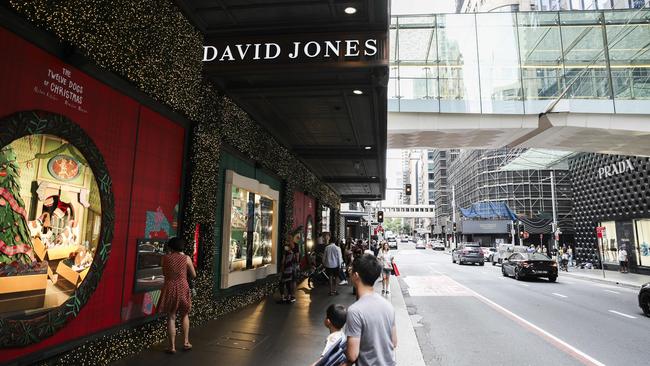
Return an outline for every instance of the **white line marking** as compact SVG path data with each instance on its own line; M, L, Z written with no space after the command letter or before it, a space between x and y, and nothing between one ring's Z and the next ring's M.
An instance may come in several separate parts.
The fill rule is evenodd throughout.
M620 292L618 292L610 290L605 289L604 291L609 292L615 294L620 294Z
M553 295L563 298L567 298L568 296L557 293L552 293Z
M616 311L612 310L608 310L609 312L625 317L632 319L636 319L636 317L629 315Z
M466 287L475 297L503 313L523 325L537 332L553 345L566 352L580 361L587 365L602 366L606 365L583 352L559 338L530 322L526 320L500 305L489 299Z
M519 283L519 285L527 287L531 287L530 286L529 284Z

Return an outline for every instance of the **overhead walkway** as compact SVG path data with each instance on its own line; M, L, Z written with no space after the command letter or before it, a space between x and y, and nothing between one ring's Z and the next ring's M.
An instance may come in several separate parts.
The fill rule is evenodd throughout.
M562 150L643 155L650 155L650 54L650 8L625 10L554 12L457 14L393 17L391 23L388 137L389 148L415 148L419 147L460 148L532 147Z

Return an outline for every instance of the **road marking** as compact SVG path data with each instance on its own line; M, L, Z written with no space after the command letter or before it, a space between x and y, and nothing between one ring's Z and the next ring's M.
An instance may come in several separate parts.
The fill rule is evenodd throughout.
M632 319L636 319L636 317L629 315L613 310L607 310L610 312L624 317Z
M572 284L570 285L574 284L574 282L570 282L570 281L563 280L562 282L566 284Z
M615 294L620 294L620 292L618 292L610 290L605 289L604 291L609 292Z
M575 358L582 363L586 365L600 366L604 366L606 365L564 341L534 324L526 320L493 301L479 294L475 291L459 284L461 286L471 293L478 299L522 325L535 332L554 346Z
M408 285L408 291L410 296L415 297L429 297L452 296L473 296L462 285L447 276L441 275L435 276L407 276L403 278L404 282Z
M567 298L568 296L557 293L552 293L553 295L563 298Z
M527 287L531 287L530 286L529 284L519 283L519 285Z

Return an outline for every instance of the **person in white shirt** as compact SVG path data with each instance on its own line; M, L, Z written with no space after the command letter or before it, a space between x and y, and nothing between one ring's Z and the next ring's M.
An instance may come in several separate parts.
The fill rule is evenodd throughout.
M326 274L328 275L330 284L330 296L338 294L337 289L339 271L341 266L343 262L342 252L339 246L332 241L325 249L323 260L323 264L326 270Z
M331 304L326 311L326 317L324 321L324 324L330 332L326 340L326 345L322 352L320 357L312 366L317 364L328 352L333 347L338 344L344 336L343 328L346 322L347 314L347 310L345 306L338 304Z

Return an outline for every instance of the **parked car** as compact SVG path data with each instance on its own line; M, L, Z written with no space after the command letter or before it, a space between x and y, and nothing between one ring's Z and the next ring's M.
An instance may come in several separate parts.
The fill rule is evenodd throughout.
M457 248L452 251L452 263L457 263L461 265L464 263L477 263L483 267L485 259L479 243L461 243Z
M444 250L445 248L444 244L442 241L438 240L433 240L431 246L433 250Z
M504 277L514 276L514 279L521 280L527 277L547 277L551 283L557 281L558 271L557 262L545 255L540 253L514 253L502 262L502 273Z
M650 283L645 283L641 288L638 297L639 305L643 311L646 316L650 317Z
M418 239L415 246L416 249L426 249L426 244L424 240L425 239Z
M398 249L398 245L397 241L395 237L388 237L387 240L388 245L390 249Z

